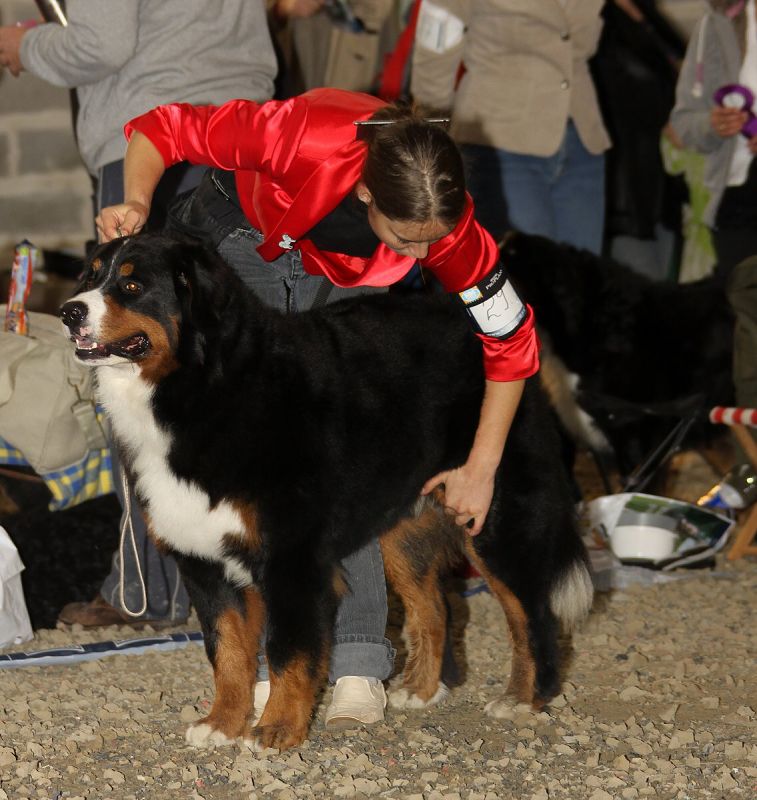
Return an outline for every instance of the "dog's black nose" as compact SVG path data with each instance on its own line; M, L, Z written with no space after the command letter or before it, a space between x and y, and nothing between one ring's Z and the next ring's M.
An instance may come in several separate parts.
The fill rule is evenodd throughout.
M78 301L68 301L60 308L60 316L63 322L67 327L72 328L82 323L86 319L88 311L86 304Z

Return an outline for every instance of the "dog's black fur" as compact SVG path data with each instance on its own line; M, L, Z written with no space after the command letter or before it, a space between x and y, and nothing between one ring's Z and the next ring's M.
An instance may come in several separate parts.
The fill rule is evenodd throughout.
M462 310L444 297L382 295L343 302L289 317L265 308L222 261L197 245L157 235L142 235L104 245L95 253L79 293L61 309L81 359L97 365L99 390L158 542L175 556L201 622L216 679L216 698L210 715L187 734L193 742L225 740L248 733L258 634L264 613L267 621L267 654L272 676L271 698L253 735L265 746L288 747L305 738L316 693L324 676L339 590L339 561L373 537L380 537L387 573L406 606L410 651L404 679L406 696L427 704L438 691L445 616L437 579L450 554L465 548L504 607L515 643L510 688L518 700L540 706L558 691L558 622L574 623L589 610L591 591L582 543L575 527L570 482L560 458L558 438L537 377L529 379L497 473L494 498L483 531L473 539L451 523L434 503L418 510L419 491L429 477L465 462L476 430L484 387L481 347ZM173 530L171 513L181 505L156 489L168 475L207 494L212 510L232 506L244 520L243 530L206 534L220 539L217 556L198 555L204 530ZM246 577L243 587L231 580L223 565L231 560ZM165 460L155 459L153 443L163 435L168 443ZM140 401L146 387L150 392L143 420Z
M593 417L615 450L621 471L626 473L665 436L679 412L697 405L702 409L733 403L734 390L732 375L734 316L722 285L712 278L685 284L653 281L616 262L542 237L517 233L505 239L501 252L509 274L522 297L534 307L537 323L552 352L565 364L568 370L579 377L577 401ZM712 430L703 416L701 424L692 428L689 442L705 439Z

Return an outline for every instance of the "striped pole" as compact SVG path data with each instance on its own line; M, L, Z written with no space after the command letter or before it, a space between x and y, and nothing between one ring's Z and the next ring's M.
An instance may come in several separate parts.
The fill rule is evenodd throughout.
M723 424L731 426L736 425L741 425L749 427L757 427L757 409L717 406L712 408L709 414L710 423L719 424Z

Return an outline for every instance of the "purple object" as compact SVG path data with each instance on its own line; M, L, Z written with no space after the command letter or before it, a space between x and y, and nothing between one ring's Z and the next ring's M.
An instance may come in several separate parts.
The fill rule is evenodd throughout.
M724 106L726 98L736 95L740 95L743 101L740 110L746 111L748 118L741 129L741 133L747 138L751 138L757 135L757 118L752 111L752 107L755 99L754 94L748 87L740 84L728 84L721 87L714 93L713 100L717 105Z

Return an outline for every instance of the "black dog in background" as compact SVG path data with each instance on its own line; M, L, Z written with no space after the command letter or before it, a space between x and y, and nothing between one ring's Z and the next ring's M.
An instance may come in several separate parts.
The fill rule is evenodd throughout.
M714 405L732 405L734 394L732 371L734 316L723 288L713 278L685 284L653 281L618 263L536 235L512 234L502 245L503 259L512 281L522 297L533 306L546 351L559 360L558 370L571 379L571 388L582 411L589 415L614 452L620 473L626 475L663 440L678 418L698 408L705 412ZM698 443L716 435L704 416L689 430L687 443ZM585 431L585 440L595 450L601 439L596 429Z

